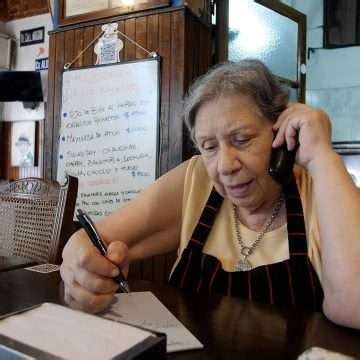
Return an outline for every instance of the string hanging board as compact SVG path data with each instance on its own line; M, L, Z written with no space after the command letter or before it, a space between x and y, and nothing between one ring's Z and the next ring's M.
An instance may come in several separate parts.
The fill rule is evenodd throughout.
M67 173L79 178L79 188L76 206L86 211L96 220L111 213L135 197L155 180L157 172L159 117L159 59L151 59L71 70L63 73L61 122L57 161L57 180L63 182Z

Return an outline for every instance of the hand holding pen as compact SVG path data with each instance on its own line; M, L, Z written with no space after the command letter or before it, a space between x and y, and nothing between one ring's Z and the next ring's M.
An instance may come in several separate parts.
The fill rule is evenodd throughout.
M85 212L78 208L76 216L79 220L80 224L85 231L89 237L94 246L100 251L101 255L106 256L107 251L106 247L101 238L93 222L86 212ZM129 286L126 280L121 271L120 270L120 274L116 277L112 279L119 284L119 286L121 291L126 293L130 292Z

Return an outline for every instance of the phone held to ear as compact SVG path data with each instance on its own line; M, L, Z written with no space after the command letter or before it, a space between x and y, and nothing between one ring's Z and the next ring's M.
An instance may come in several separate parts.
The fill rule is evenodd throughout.
M272 148L270 157L269 166L268 172L276 181L282 185L285 185L290 182L292 174L293 167L295 162L295 158L298 147L297 145L293 150L289 151L285 142L283 145L277 148Z

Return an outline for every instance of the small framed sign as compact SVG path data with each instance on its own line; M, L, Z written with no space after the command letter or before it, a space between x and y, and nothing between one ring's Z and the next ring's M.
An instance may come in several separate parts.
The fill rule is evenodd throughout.
M21 47L31 45L42 43L44 43L45 35L45 26L26 30L22 30L20 33L20 45Z
M48 57L44 58L35 59L35 70L38 71L48 70Z

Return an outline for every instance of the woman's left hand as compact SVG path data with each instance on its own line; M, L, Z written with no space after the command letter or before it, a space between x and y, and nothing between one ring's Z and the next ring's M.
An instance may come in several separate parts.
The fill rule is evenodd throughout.
M304 104L298 103L290 103L286 109L280 115L273 127L277 134L273 142L273 147L277 147L286 142L289 150L293 150L298 143L299 145L296 158L296 162L309 170L310 164L325 155L333 152L331 141L331 123L326 113L320 110L312 108Z

